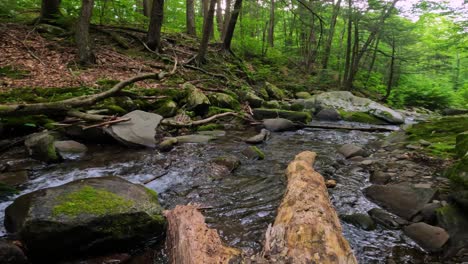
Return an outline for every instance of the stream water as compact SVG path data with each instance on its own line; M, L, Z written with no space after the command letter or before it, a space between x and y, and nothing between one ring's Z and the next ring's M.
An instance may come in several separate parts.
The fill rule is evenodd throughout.
M274 133L269 141L259 146L265 153L266 159L258 161L246 160L240 153L247 145L240 139L256 133L255 131L229 132L226 136L206 144L182 144L167 154L150 149L135 150L113 145L92 146L84 159L46 166L37 167L31 171L30 180L22 186L21 195L38 189L60 185L77 179L110 175L119 176L135 183L141 183L158 175L163 175L146 186L158 192L161 204L166 208L173 208L176 204L198 203L204 206L203 213L210 227L216 228L222 237L229 245L240 248L249 253L259 252L267 225L273 222L277 208L282 198L286 183L284 172L287 165L296 154L305 150L311 150L318 153L318 158L314 167L325 177L337 180L337 188L329 189L332 201L339 214L365 213L370 209L377 206L366 199L362 193L362 189L369 185L367 171L343 159L336 151L340 145L348 143L364 145L383 137L384 133L372 133L352 130L306 129L293 132ZM344 234L350 243L360 263L381 263L390 254L392 246L412 244L400 231L378 228L372 231L365 231L355 226L342 222ZM242 165L231 175L220 178L212 177L209 172L209 161L216 157L229 154L241 157ZM15 198L11 196L11 200L0 202L0 221L3 222L4 210ZM8 162L18 162L13 154ZM0 226L0 236L4 234L4 229Z

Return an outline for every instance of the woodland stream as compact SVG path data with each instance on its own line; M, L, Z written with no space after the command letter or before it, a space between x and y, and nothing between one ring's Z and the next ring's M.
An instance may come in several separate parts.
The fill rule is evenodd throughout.
M247 145L241 140L248 135L254 135L256 131L229 132L225 136L206 144L181 144L169 153L163 153L150 149L130 149L114 145L91 146L86 156L79 160L39 167L33 166L31 180L24 184L20 194L43 188L60 185L77 179L110 175L120 176L135 183L141 183L158 175L162 176L146 185L158 193L161 204L166 208L172 208L178 204L197 203L203 206L202 212L210 226L217 229L221 236L229 245L240 248L250 254L261 249L263 235L269 223L273 222L277 208L282 198L286 183L284 171L289 161L298 153L304 150L311 150L318 153L318 159L314 167L327 179L335 179L339 184L333 189L329 189L332 201L339 214L364 213L377 206L364 197L362 189L369 186L369 173L364 169L346 160L336 151L339 146L346 143L372 146L372 143L384 137L386 133L374 133L352 130L305 129L293 132L273 133L270 140L258 147L265 152L265 160L253 161L242 157L241 152ZM415 247L399 230L387 230L380 227L372 231L365 231L342 221L344 236L348 239L360 263L382 263L396 245ZM210 159L227 154L235 155L241 157L242 165L229 176L214 178L209 173ZM28 163L19 159L21 150L6 158L10 164ZM3 222L4 210L12 201L14 197L0 203L0 221ZM4 230L1 226L0 235L4 235Z

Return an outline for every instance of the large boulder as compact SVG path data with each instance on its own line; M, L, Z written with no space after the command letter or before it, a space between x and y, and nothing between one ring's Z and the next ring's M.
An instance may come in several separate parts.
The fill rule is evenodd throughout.
M389 185L372 185L364 190L365 195L371 200L384 208L397 215L409 220L417 213L428 203L432 200L436 192L434 189L428 188L416 188L408 184Z
M269 96L270 97L274 99L281 100L285 98L286 96L283 90L282 90L276 86L268 82L265 83L265 88Z
M236 110L240 109L240 105L239 101L232 96L224 93L214 93L209 96L209 99L211 103L211 104L218 107L232 109Z
M430 252L436 252L440 251L449 238L449 234L442 228L435 226L429 225L420 221L419 223L415 223L410 225L403 228L404 233L411 238L423 248Z
M270 118L284 118L295 122L299 122L306 123L310 122L312 118L310 113L306 112L296 111L292 111L277 109L273 109L257 108L252 110L255 118L259 120Z
M192 111L193 111L198 114L205 114L208 110L211 103L207 96L199 89L197 88L193 85L189 83L185 83L184 85L184 89L187 90L186 105L187 110Z
M281 118L274 118L272 119L267 119L263 120L263 124L267 130L275 132L286 131L296 130L298 126L291 121L287 119Z
M244 100L248 102L251 107L258 108L256 107L261 107L264 100L258 96L253 92L251 91L249 91L245 94L244 99Z
M105 130L117 140L121 143L132 146L156 147L156 129L163 118L163 117L157 114L145 112L139 110L135 110L123 116L122 118L130 118L130 120L126 122L123 122L113 125L109 128Z
M60 156L61 158L66 159L75 159L80 157L84 155L87 150L86 146L78 142L71 140L63 140L59 141L55 141L54 144L56 151Z
M385 106L366 98L359 97L355 96L350 92L346 91L334 91L330 92L326 92L316 95L312 98L306 100L314 102L316 109L321 109L330 108L339 109L348 112L361 112L368 113L378 118L393 124L400 124L404 123L404 119L401 114Z
M19 197L5 210L5 226L8 232L16 233L28 249L29 254L33 260L48 260L84 254L102 253L108 251L119 251L146 241L151 238L162 237L165 225L165 219L162 215L162 209L159 203L155 192L117 177L101 177L74 181L61 186L39 190Z

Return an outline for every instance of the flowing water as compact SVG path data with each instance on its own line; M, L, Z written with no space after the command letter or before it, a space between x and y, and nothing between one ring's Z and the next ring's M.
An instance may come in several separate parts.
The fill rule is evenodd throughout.
M57 186L77 179L110 175L119 176L135 183L142 183L157 176L161 176L145 186L158 192L161 204L166 208L172 208L178 204L197 203L203 206L203 213L210 227L216 228L229 245L244 249L248 254L260 251L264 233L268 224L274 221L276 211L284 193L286 182L284 171L287 165L297 153L306 150L317 151L318 156L315 167L325 178L338 180L337 188L329 189L332 201L339 214L364 213L376 206L363 196L362 190L369 185L367 171L343 159L336 151L341 144L352 143L364 145L383 137L384 133L373 133L351 130L336 130L306 129L293 132L274 133L269 141L258 147L264 151L266 159L258 161L248 160L242 157L241 152L247 145L240 138L255 134L255 131L231 132L221 138L206 144L182 144L167 154L150 149L135 150L117 146L92 146L84 159L40 167L32 170L31 180L24 185L21 194L48 187ZM342 222L344 234L353 248L360 263L382 263L394 245L406 245L410 243L399 231L378 228L372 231L366 231ZM210 160L228 154L240 157L242 164L233 174L222 178L210 175ZM0 203L0 220L3 221L3 213L14 197L7 201ZM13 154L10 162L17 162ZM5 233L1 227L0 236Z

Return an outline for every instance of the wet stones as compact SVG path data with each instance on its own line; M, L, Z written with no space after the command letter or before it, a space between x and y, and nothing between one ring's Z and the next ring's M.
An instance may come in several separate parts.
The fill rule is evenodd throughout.
M242 154L249 159L256 160L262 160L265 158L265 154L259 148L255 146L249 146L242 151Z
M262 129L260 132L260 133L245 140L246 143L255 144L259 144L265 141L266 141L270 134L270 131L266 129Z
M287 119L281 118L275 118L273 119L267 119L263 120L263 124L267 130L274 132L288 131L295 130L297 129L295 124L291 121Z
M346 159L358 156L364 157L368 156L368 153L362 148L353 144L345 144L338 149L338 153L342 154Z
M74 159L79 158L79 157L84 155L87 150L86 146L78 142L71 140L65 140L61 141L56 141L54 142L54 146L61 158L66 159Z
M432 200L436 192L435 190L428 188L415 188L408 184L400 184L396 185L372 185L364 190L365 195L371 200L393 213L406 219L409 220L425 206L429 202Z
M316 115L316 118L320 120L331 121L338 121L342 119L340 115L337 110L330 108L326 108L328 109L323 109L319 111Z
M238 168L241 164L241 162L239 158L235 156L231 155L225 155L227 156L222 156L214 159L213 161L214 163L219 165L224 166L231 172Z
M449 238L449 234L442 228L434 226L421 222L415 223L410 225L403 228L404 233L411 238L427 251L432 252L437 252L441 250L443 245L447 242Z
M5 228L12 233L16 233L28 249L29 254L33 260L47 260L98 252L116 251L129 248L144 242L150 238L162 236L164 230L165 220L155 192L117 177L101 177L74 181L61 186L43 189L18 197L5 211Z
M378 224L383 226L389 229L400 229L403 225L407 225L409 222L395 215L393 215L382 209L378 208L374 208L370 210L369 209L368 213L371 218Z
M351 223L351 224L360 228L367 231L374 230L375 228L375 224L371 217L367 214L357 213L358 214L346 215L342 215L341 218L342 219L346 222Z
M60 160L60 157L56 151L54 145L55 137L53 134L46 131L46 132L35 133L28 136L25 141L25 145L28 152L30 156L31 156L35 159L47 162L56 162Z

